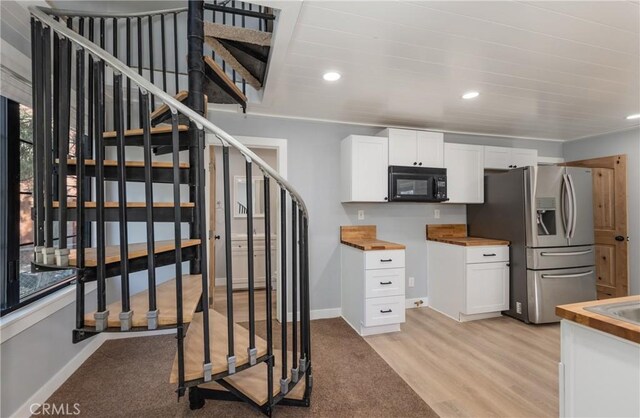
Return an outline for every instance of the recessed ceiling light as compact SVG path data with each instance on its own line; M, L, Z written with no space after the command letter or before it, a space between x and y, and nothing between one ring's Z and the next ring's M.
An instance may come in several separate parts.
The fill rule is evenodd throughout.
M638 114L633 114L626 117L626 119L630 120L635 119L639 119L640 117L640 113Z
M479 96L479 92L475 91L471 91L464 93L462 96L463 99L471 99L475 98Z
M323 79L327 81L336 81L340 79L342 75L336 72L328 72L323 75Z

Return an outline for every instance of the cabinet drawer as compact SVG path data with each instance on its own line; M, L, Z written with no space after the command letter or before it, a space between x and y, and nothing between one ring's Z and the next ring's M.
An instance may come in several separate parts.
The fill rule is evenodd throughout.
M381 251L369 251L365 252L365 268L368 269L404 268L405 266L405 255L404 250L383 250Z
M467 254L466 259L466 263L475 263L498 262L509 261L509 246L489 246L487 247L470 247L466 249Z
M365 298L389 296L403 296L405 291L405 271L404 267L399 269L385 269L367 270L365 276Z
M365 304L365 311L364 326L375 326L400 323L405 322L405 301L404 296L390 296L388 297L383 297L366 299Z

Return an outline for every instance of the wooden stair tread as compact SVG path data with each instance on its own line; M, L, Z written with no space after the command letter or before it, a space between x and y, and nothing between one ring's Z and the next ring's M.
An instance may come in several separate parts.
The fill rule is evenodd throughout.
M196 313L189 327L184 340L184 355L185 381L203 378L204 347L203 338L203 313ZM210 356L213 375L228 371L227 357L228 353L228 342L227 317L211 309L209 313L210 343ZM240 325L234 324L234 352L236 359L236 368L245 365L249 362L247 350L249 339L249 331ZM267 351L266 341L256 335L257 358L266 355ZM176 354L170 378L170 383L178 383L178 360Z
M130 259L147 256L147 242L128 244L128 255ZM109 245L105 247L105 264L121 262L120 253L120 245ZM175 240L168 240L156 241L154 249L156 254L175 250ZM96 248L85 248L85 267L97 267L97 261ZM201 244L199 239L183 239L181 242L181 248L184 248ZM69 263L72 266L76 266L77 259L75 250L70 250Z
M237 86L237 85L230 80L228 76L218 64L209 56L204 56L203 58L206 65L210 68L217 74L220 79L224 81L226 85L234 91L237 96L241 97L246 103L247 99L246 97L242 92Z
M205 38L210 37L254 44L254 45L271 46L272 32L259 31L254 29L245 28L210 22L204 22L204 32Z
M152 127L150 131L150 135L159 134L164 134L172 132L172 125L164 125L162 126ZM124 131L124 137L135 136L141 136L144 132L142 128L132 129ZM116 138L117 132L115 131L107 131L102 134L105 139L112 138ZM181 132L188 131L189 127L186 125L178 125L178 131Z
M163 113L168 111L169 110L169 106L167 104L163 103L162 105L155 110L150 114L150 119L152 120L157 117ZM183 91L178 92L175 96L172 96L177 100L181 102L187 98L188 96L188 92L183 90ZM151 128L153 129L151 130L155 129L157 128Z
M177 321L176 292L176 279L174 278L161 284L156 287L156 295L158 314L158 327L176 325ZM202 290L201 275L183 275L182 280L183 302L183 321L186 323L191 321L199 303ZM147 327L147 314L149 306L148 290L145 290L130 297L130 307L133 312L132 319L132 327ZM110 313L108 320L108 327L120 327L119 313L121 312L121 301L119 300L108 305L107 309ZM94 312L85 314L85 326L95 326Z
M155 161L151 163L153 168L173 168L173 164L174 163L170 162ZM144 161L125 161L125 167L140 167L144 168ZM104 166L118 166L118 160L104 160ZM91 159L87 159L83 162L88 166L96 166L96 160ZM68 158L67 161L67 165L77 165L77 160L74 158ZM184 162L180 162L180 168L183 169L189 168L189 164ZM55 162L59 164L59 159L56 159Z
M153 205L154 208L161 208L174 207L173 202L154 202ZM127 202L127 208L146 208L146 203L144 202ZM104 208L119 208L121 203L117 201L104 201ZM87 201L83 203L85 208L97 208L97 202L93 201ZM195 207L195 203L191 202L180 202L180 207L185 208ZM67 202L67 208L77 208L77 200L71 200ZM60 206L60 201L53 201L52 205L55 209Z
M260 406L268 403L267 365L264 361L259 364L223 379ZM275 360L273 378L273 396L280 394L280 380L281 376L279 362L281 359L281 351L274 348L274 358ZM305 389L305 381L303 377L285 397L289 399L303 400ZM220 390L226 390L224 387L216 382L209 382L198 386L202 388ZM288 351L287 356L288 365L292 365L292 353ZM291 378L291 373L289 368L288 378Z

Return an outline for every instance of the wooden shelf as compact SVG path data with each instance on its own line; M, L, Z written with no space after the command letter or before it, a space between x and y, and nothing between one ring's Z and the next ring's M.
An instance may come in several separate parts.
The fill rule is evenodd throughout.
M161 284L156 287L156 295L158 314L158 327L176 325L177 321L176 294L176 279L174 278ZM191 321L199 302L202 291L201 275L182 275L183 305L183 320L186 324ZM132 327L147 327L147 313L149 309L148 299L149 293L147 289L130 297L130 307L133 312L132 319ZM119 300L108 305L107 309L110 313L108 321L108 327L120 327L119 313L121 312L121 301ZM85 325L91 327L95 326L94 312L85 314Z
M185 380L188 381L203 378L204 349L203 336L203 313L196 313L188 329L184 342L184 352ZM210 309L209 314L210 354L213 375L228 371L228 364L227 360L228 348L227 317L215 311ZM236 368L245 365L249 362L247 350L249 341L249 331L240 325L234 324L234 352L236 359ZM266 355L267 351L266 341L256 335L257 358ZM170 379L170 383L178 383L178 362L176 354L174 361Z
M167 162L153 161L152 164L152 168L173 168L173 162ZM125 167L145 167L144 161L125 161ZM118 166L118 162L115 160L104 160L104 166ZM88 166L96 166L96 161L92 159L86 159L84 163ZM67 160L67 165L77 165L77 159L71 158ZM189 163L180 163L180 168L183 169L189 168ZM55 162L59 164L59 159L56 159Z
M105 247L105 264L116 263L121 261L120 254L120 245L110 245ZM128 244L128 255L129 259L147 256L147 242L142 243ZM175 244L174 240L164 240L162 241L156 241L154 249L156 254L175 250ZM97 261L96 248L85 248L85 267L97 267ZM184 248L201 244L199 239L181 240L181 248ZM76 250L70 250L69 263L72 266L76 266Z
M163 126L152 127L150 131L150 135L159 134L166 134L172 132L172 125L165 125ZM142 128L127 130L123 133L125 137L136 136L142 136L144 132ZM108 131L104 132L103 136L105 139L110 138L116 138L116 131ZM178 125L178 132L184 132L189 130L188 125Z
M174 207L173 202L154 202L153 205L154 208L168 208ZM144 202L127 202L127 208L146 208L146 203ZM107 201L103 203L105 208L119 208L120 206L119 201ZM85 208L96 208L98 204L94 201L87 201L83 203ZM191 202L180 202L180 207L184 208L188 208L195 207L195 203ZM77 208L77 200L71 200L67 202L67 208ZM58 208L60 205L60 201L54 201L52 205L54 208Z

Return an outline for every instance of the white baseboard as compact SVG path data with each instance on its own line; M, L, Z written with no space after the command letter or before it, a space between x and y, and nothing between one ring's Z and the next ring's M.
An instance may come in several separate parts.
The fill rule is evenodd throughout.
M420 297L416 298L407 298L405 301L405 305L406 309L418 308L427 307L428 305L428 298L426 297ZM424 302L418 306L417 304L415 303L420 301Z
M41 405L85 362L103 343L109 340L128 338L134 338L170 334L176 333L176 329L164 329L166 330L133 332L126 333L110 332L101 333L89 340L88 344L61 369L53 376L35 393L21 406L10 416L16 418L20 418L32 416L31 406L35 404Z
M323 319L336 318L341 316L341 308L332 308L328 309L311 310L310 315L311 320ZM292 314L290 311L287 315L287 322L292 322ZM300 315L299 311L297 318L299 321Z

